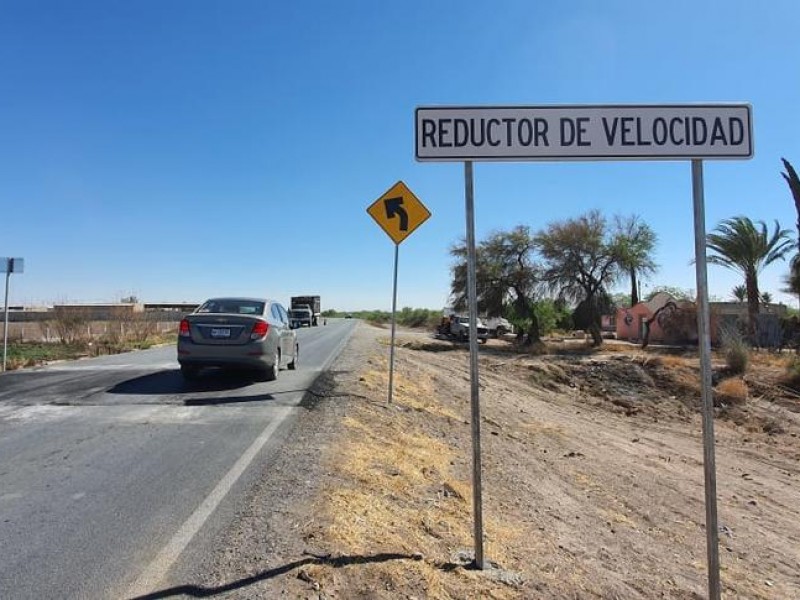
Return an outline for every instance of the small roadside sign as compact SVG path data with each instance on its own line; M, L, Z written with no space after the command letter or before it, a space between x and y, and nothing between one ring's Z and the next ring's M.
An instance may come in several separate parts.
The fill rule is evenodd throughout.
M402 181L399 181L367 208L367 212L394 242L396 244L400 244L424 222L431 216L430 212L423 204Z
M14 258L2 257L0 260L0 273L22 273L24 270L24 258Z
M18 274L24 273L24 259L20 258L0 257L0 273L5 273L5 291L4 312L3 345L2 371L5 372L7 368L7 351L8 339L9 317L9 291L10 277L11 273Z

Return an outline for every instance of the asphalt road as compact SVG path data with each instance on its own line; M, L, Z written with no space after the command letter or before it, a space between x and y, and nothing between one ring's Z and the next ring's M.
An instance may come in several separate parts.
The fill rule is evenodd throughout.
M44 368L0 374L0 598L110 598L131 597L153 591L179 562L203 554L203 544L212 544L215 533L233 513L226 508L237 494L244 494L259 463L280 450L281 439L289 433L306 391L339 353L353 329L354 321L329 319L328 326L298 330L300 361L297 371L282 370L275 382L255 382L245 377L209 371L196 382L185 384L178 370L173 346L109 357L61 363Z

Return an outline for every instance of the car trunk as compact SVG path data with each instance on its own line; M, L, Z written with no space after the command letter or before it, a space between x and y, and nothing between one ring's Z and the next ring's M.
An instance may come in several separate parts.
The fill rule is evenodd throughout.
M196 344L219 345L240 345L250 342L250 335L256 322L265 320L259 317L227 314L209 314L192 314L186 318L190 325L191 340Z

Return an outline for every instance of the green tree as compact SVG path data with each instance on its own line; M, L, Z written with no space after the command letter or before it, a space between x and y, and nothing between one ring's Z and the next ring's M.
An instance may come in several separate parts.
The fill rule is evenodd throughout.
M579 327L584 323L592 336L594 346L602 345L601 324L601 312L605 304L609 303L608 289L619 279L623 257L618 237L614 232L610 232L605 218L596 209L577 218L554 223L534 237L545 263L544 280L550 291L577 305L574 315L575 325Z
M783 260L795 245L789 230L781 229L777 220L772 234L768 233L767 225L762 221L758 222L758 227L748 217L738 216L720 222L712 233L707 234L707 247L713 254L708 257L708 262L740 272L743 276L747 294L748 310L748 332L752 339L755 335L756 324L759 307L758 275L765 267L778 260Z
M530 344L540 341L539 322L534 308L537 289L540 281L540 267L534 260L535 243L528 227L518 226L510 231L496 231L476 246L476 282L478 311L492 316L504 316L507 305L512 308L515 320L529 323L525 343ZM454 310L463 311L467 306L467 245L463 240L449 250L456 261L452 268L451 299Z
M657 266L652 257L657 238L653 230L636 215L626 217L615 217L616 231L616 241L621 262L620 267L626 271L630 279L631 288L630 301L630 307L639 302L638 279L655 273Z
M773 301L773 297L771 293L767 291L761 293L761 297L760 299L762 303L767 304L771 304Z
M626 293L615 293L610 295L610 300L612 305L614 309L628 307L634 305L631 301L631 296Z
M655 286L646 296L645 301L651 301L656 294L663 292L668 294L677 300L686 301L694 301L694 291L672 286Z
M557 329L568 330L572 330L572 312L564 302L557 299L548 298L544 298L536 301L534 309L539 321L540 330L542 335L548 335Z
M736 286L732 290L732 295L736 301L741 302L745 302L747 295L747 289L745 285L741 284Z

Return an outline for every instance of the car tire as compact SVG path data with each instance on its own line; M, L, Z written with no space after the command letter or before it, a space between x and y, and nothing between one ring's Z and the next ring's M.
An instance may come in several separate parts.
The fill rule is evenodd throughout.
M291 362L287 364L287 368L290 370L296 370L298 361L299 359L299 343L295 348L294 356Z
M199 368L197 367L185 365L181 365L180 368L181 374L185 380L189 381L196 380L198 376L199 372Z
M271 366L265 368L263 372L263 378L267 381L273 381L277 379L280 368L280 352L278 351L275 355L273 363Z

